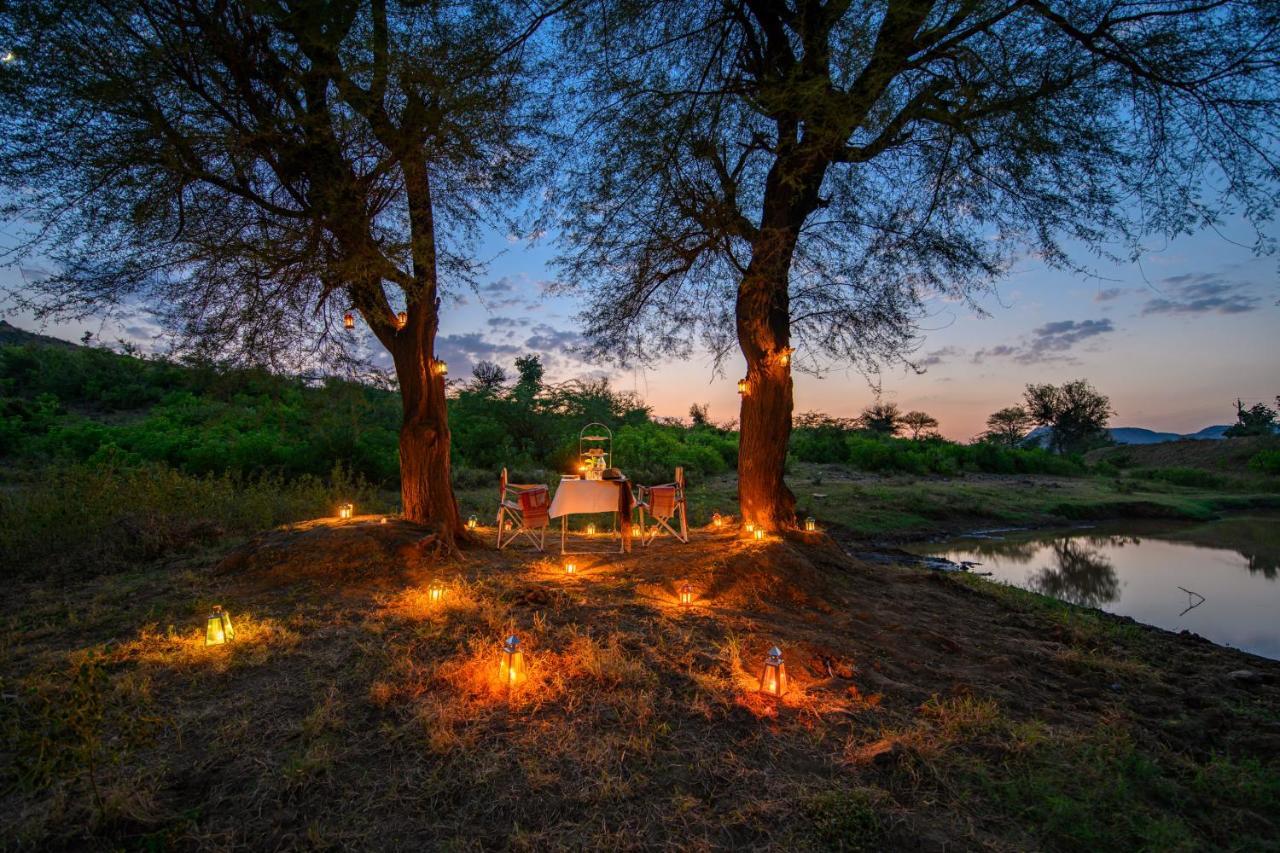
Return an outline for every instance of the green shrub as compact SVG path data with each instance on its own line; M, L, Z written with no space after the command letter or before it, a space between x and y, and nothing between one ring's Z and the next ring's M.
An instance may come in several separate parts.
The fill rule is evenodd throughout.
M1274 475L1280 474L1280 450L1262 450L1256 454L1250 459L1248 464L1251 469L1265 474Z
M1173 485L1194 488L1218 488L1224 485L1225 481L1222 476L1201 469L1180 467L1147 469L1134 472L1133 476L1145 479L1164 481Z

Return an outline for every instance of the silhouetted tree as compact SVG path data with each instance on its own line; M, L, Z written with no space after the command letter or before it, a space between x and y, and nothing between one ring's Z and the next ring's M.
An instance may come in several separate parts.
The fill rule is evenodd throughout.
M693 403L690 407L689 414L692 426L705 426L710 424L709 411L709 405Z
M878 401L864 408L858 420L861 427L875 434L889 436L897 435L903 424L903 417L896 404Z
M473 377L471 384L471 390L486 394L495 394L504 386L507 380L506 370L499 365L486 360L482 360L474 366L472 373Z
M1028 249L1052 264L1071 266L1059 241L1064 237L1100 252L1138 253L1146 233L1180 234L1230 208L1262 224L1274 209L1280 61L1275 0L1112 2L1108 0L713 0L601 0L579 4L565 33L566 62L577 62L566 110L578 108L566 180L555 199L567 247L564 280L583 283L592 295L590 335L600 353L625 361L687 353L699 339L721 358L736 344L746 361L749 390L741 400L740 502L744 519L771 527L794 524L794 499L783 477L793 406L791 369L835 360L869 371L909 350L926 297L940 292L963 300L1001 275L1013 257Z
M1261 402L1247 408L1239 398L1236 403L1237 415L1237 422L1226 430L1224 435L1228 437L1240 437L1275 434L1276 429L1277 412ZM1280 406L1280 398L1277 398L1277 405Z
M986 421L987 431L983 436L988 440L1010 447L1015 447L1021 443L1033 422L1026 410L1019 406L1009 406L991 414Z
M1108 397L1100 394L1085 380L1081 379L1055 386L1051 384L1028 384L1025 393L1025 410L1033 423L1050 428L1050 447L1056 452L1076 452L1086 449L1091 444L1102 443L1105 439L1105 429L1112 413Z
M922 411L910 411L901 416L901 424L909 430L913 440L919 440L922 436L936 430L940 422L935 418Z
M41 313L75 316L111 306L149 304L195 352L266 364L328 362L347 350L338 319L353 308L392 357L403 403L400 455L403 508L408 519L433 523L447 546L462 533L452 488L444 377L433 369L443 278L464 283L478 270L464 252L479 223L503 216L531 161L531 116L526 113L527 38L543 17L536 9L486 0L448 4L363 0L347 2L200 3L177 0L31 0L0 11L0 39L16 56L0 72L0 110L9 120L0 144L0 182L13 193L4 211L38 225L18 254L45 253L58 270L19 295Z

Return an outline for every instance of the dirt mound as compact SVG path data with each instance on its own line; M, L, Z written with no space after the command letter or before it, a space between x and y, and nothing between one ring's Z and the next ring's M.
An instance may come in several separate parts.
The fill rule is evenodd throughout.
M434 558L436 542L430 529L403 520L389 519L384 524L377 515L344 521L322 519L288 526L260 534L229 553L214 569L217 574L251 575L251 580L265 589L306 582L334 587L358 584L399 581Z
M707 593L721 603L746 609L763 605L792 608L808 608L829 614L842 603L830 582L832 573L846 573L859 570L862 565L841 551L838 545L825 536L809 536L802 543L779 540L765 544L731 548L712 561Z
M1106 460L1121 467L1149 468L1192 467L1223 473L1249 474L1248 461L1261 450L1280 448L1280 437L1253 437L1216 440L1186 440L1147 445L1128 445L1104 448L1087 453L1086 460L1091 464Z

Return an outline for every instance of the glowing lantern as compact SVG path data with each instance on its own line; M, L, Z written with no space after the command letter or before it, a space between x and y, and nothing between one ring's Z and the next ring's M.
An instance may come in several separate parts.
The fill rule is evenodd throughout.
M235 632L228 614L219 605L215 605L207 619L205 646L220 645L235 639Z
M338 517L341 519L352 519L354 508L352 503L347 503L339 506L338 511Z
M787 677L781 651L775 646L769 650L760 675L760 691L768 695L781 696L787 691Z
M344 329L349 330L353 330L355 327L355 318L353 312L347 312L344 316L343 321Z
M805 530L811 532L816 531L816 520L812 516L805 518L804 527Z
M395 324L397 329L403 329L407 324L408 317L406 311L401 311L396 314Z
M682 605L688 605L692 604L694 592L692 587L687 581L679 590L679 603Z
M381 525L385 525L389 522L386 516L381 517L379 524L380 523Z
M593 522L587 525L586 531L587 535L595 535L596 531L596 526Z
M447 362L440 360L434 360L432 366L433 372L439 376L445 376L448 372Z
M714 512L712 516L712 523L715 528L721 528L723 525L723 518L718 512Z
M740 395L744 396L748 393L749 387L748 379L744 378L737 381L737 391Z
M567 574L575 574L577 567L575 562L570 561L566 561L564 565L564 569Z
M777 363L781 366L787 366L790 360L791 354L794 351L789 347L785 347L777 353Z
M748 522L745 525L745 529L748 533L752 533L755 529L754 523Z
M477 528L478 524L478 519L476 515L472 513L469 517L466 523L466 527L473 530Z
M514 634L507 638L502 647L499 669L499 681L510 688L515 687L527 680L527 670L523 652L518 649L519 639Z
M638 524L631 524L631 535L634 539L636 537L640 537L643 535L643 531L642 527Z
M755 540L759 541L763 540L765 536L765 532L763 528L754 528L753 535Z
M434 604L442 601L445 594L445 587L440 581L435 581L428 587L428 599L430 603Z

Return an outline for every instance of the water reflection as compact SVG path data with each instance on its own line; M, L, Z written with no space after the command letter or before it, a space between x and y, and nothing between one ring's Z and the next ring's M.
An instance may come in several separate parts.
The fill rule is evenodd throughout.
M1120 587L1114 564L1099 551L1096 545L1092 546L1079 539L1061 538L1050 543L1054 565L1042 567L1028 578L1028 586L1035 591L1083 606L1096 607L1119 599Z

